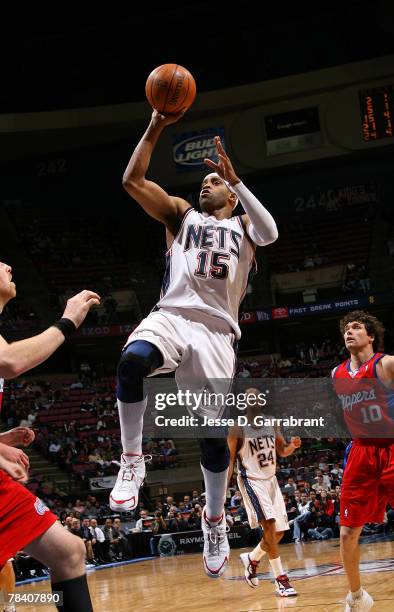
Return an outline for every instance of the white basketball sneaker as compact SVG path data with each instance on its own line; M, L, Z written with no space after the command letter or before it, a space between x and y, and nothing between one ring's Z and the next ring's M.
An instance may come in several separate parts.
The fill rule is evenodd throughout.
M204 506L202 517L201 525L204 537L204 547L203 554L204 568L207 575L212 578L218 578L223 574L229 559L230 549L227 536L229 529L226 522L225 513L223 512L222 517L218 524L212 526L207 519Z
M346 603L345 612L365 612L369 610L373 607L374 601L372 597L370 596L368 592L362 589L362 593L360 597L353 599L352 594L349 592L346 598Z
M257 574L257 570L259 565L259 561L250 559L249 553L240 553L240 559L245 569L244 576L245 574L245 579L247 583L250 587L255 588L259 586L259 580Z
M288 597L297 596L296 590L292 587L286 574L282 574L284 575L278 576L275 580L276 590L278 595L282 597Z
M146 473L146 469L145 462L150 460L151 456L129 456L122 454L120 463L115 461L113 463L117 464L120 468L115 485L110 494L109 503L110 507L113 511L126 512L135 509L138 503L139 490L143 483Z

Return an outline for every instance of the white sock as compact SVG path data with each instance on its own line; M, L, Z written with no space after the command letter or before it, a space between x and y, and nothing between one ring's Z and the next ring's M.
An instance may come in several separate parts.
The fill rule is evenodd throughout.
M280 557L277 557L279 558L269 560L275 578L284 574L284 573Z
M355 592L351 592L352 598L354 599L361 598L362 594L362 587L360 587L360 589Z
M259 543L249 554L249 556L251 560L260 561L262 557L266 554L266 550L265 552L261 547Z
M141 455L142 453L142 441L143 419L144 414L147 404L147 397L145 399L139 402L127 403L117 400L121 433L121 438L123 453Z
M211 523L211 519L217 519L212 522L218 522L218 520L222 515L224 511L224 505L226 497L228 468L221 472L216 473L208 470L201 465L205 483L206 501L206 517Z

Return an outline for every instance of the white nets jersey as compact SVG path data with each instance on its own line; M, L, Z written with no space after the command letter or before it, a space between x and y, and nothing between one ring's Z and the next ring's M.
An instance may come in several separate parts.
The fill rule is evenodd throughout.
M166 255L166 268L158 308L182 308L202 310L206 313L226 320L239 338L241 334L238 323L238 313L240 304L246 292L249 273L256 270L255 255L255 247L246 232L240 216L219 220L212 216L206 216L189 207L185 213L180 229Z
M250 427L242 428L243 432L243 443L237 454L238 464L238 472L242 478L261 480L262 479L268 479L275 475L276 469L276 455L275 432L273 427L266 427L255 430ZM254 438L254 431L256 432Z

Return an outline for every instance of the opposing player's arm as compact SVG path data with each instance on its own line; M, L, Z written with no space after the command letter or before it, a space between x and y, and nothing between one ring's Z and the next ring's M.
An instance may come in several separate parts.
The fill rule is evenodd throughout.
M285 440L279 429L275 429L275 437L276 451L279 456L286 457L294 453L296 449L300 448L301 444L301 439L298 437L292 437L289 443Z
M378 364L378 368L381 364L381 371L379 374L380 378L389 386L394 387L394 356L390 355L385 355Z
M233 475L235 463L238 451L242 444L242 432L239 426L234 426L229 428L228 438L227 439L230 455L229 467L228 472L228 482L229 484Z
M135 149L123 175L123 186L129 195L138 202L143 209L153 218L164 223L173 235L177 233L182 216L190 204L181 198L171 196L156 183L147 179L146 175L153 151L164 127L178 120L184 113L172 116L164 116L153 110L151 121L148 127Z
M14 378L32 368L40 364L53 354L56 350L64 341L65 337L62 331L53 325L43 332L33 337L15 342L9 344L1 335L0 338L0 377L8 379ZM85 318L91 307L100 303L100 298L96 293L86 290L84 290L68 300L63 316L74 324L74 328L78 328Z
M219 160L217 164L211 159L205 159L204 163L208 166L230 185L231 189L235 192L244 209L247 214L241 216L248 234L254 243L259 246L264 246L272 243L278 239L278 231L275 221L270 213L246 186L241 181L237 175L230 160L225 151L218 135L215 139L215 143Z

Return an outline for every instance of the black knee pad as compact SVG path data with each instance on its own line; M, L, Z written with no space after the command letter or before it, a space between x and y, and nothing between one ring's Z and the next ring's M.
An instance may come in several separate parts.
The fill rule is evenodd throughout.
M224 436L223 438L208 438L200 439L199 441L201 452L201 465L208 470L216 473L224 471L229 465L229 461L230 455L227 440Z
M117 396L120 401L128 403L132 403L142 401L143 397L143 379L163 364L163 358L161 353L157 347L150 343L144 340L137 340L127 345L122 354L118 364L117 375Z

